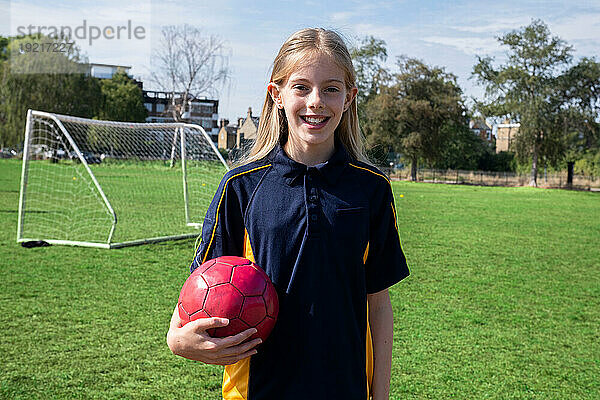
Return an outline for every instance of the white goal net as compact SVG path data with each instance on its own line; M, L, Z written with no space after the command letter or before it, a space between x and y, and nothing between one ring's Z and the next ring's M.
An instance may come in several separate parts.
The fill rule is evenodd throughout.
M42 240L49 243L110 248L198 236L203 218L221 179L228 167L208 135L200 126L181 123L130 123L92 120L29 110L27 120L24 146L17 240L23 242Z

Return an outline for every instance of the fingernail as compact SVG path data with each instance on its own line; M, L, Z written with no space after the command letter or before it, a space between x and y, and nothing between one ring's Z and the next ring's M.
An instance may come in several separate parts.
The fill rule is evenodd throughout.
M221 318L220 321L222 324L228 324L229 322L229 320L225 318Z

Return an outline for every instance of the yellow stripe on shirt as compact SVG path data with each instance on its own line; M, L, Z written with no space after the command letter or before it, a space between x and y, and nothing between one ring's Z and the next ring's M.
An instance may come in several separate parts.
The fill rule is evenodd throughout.
M211 247L215 234L218 223L219 213L220 207L229 182L232 179L239 176L265 168L270 167L271 163L263 166L252 169L247 171L241 172L228 178L225 184L217 207L214 226L212 231L211 238L207 247L206 252L203 258L203 263L205 262Z
M225 366L223 375L222 392L223 399L228 400L247 400L248 396L250 357L243 359L234 364ZM247 230L245 230L244 235L243 257L253 262L255 262L250 240Z

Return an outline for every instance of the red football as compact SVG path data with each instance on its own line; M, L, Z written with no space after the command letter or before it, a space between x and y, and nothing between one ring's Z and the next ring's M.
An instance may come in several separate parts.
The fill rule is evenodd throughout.
M256 328L258 332L250 338L261 338L264 342L273 328L278 314L279 306L277 294L274 286L265 272L255 264L245 258L230 256L223 256L205 262L190 275L182 287L178 302L179 315L183 325L199 318L220 317L229 319L229 324L224 327L211 329L207 331L212 337L224 337L234 335L252 327Z

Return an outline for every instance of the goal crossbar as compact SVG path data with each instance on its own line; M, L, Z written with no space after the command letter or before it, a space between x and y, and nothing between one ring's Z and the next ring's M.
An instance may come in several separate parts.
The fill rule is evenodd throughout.
M228 169L227 164L202 126L184 123L138 123L103 121L29 110L27 116L19 201L17 242L41 240L54 244L106 248L114 248L196 237L206 210L222 176Z

